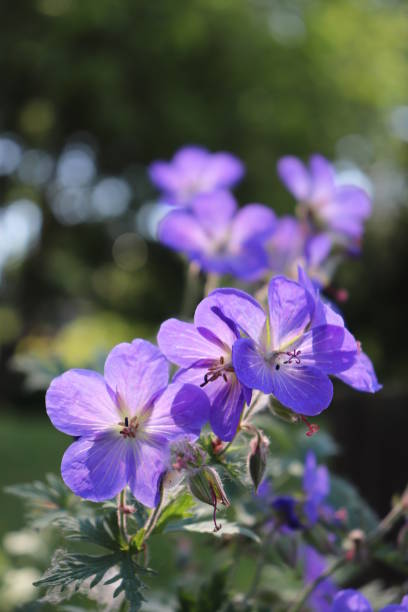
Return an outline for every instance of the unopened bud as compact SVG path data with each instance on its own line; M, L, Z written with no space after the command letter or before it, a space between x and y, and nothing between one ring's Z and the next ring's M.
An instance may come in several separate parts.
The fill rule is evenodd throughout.
M212 506L214 509L213 517L215 529L217 532L221 527L221 525L218 526L216 522L216 513L218 502L227 507L231 504L230 503L225 492L220 478L217 472L211 467L204 465L190 474L188 480L188 484L191 492L196 498L205 503Z
M266 468L269 445L269 440L264 436L262 432L257 432L257 434L250 442L250 451L248 457L248 470L254 486L255 491L256 493L263 478Z
M353 561L362 561L366 560L367 556L366 539L365 533L360 529L353 529L349 534L345 543L346 551L346 556L348 560Z

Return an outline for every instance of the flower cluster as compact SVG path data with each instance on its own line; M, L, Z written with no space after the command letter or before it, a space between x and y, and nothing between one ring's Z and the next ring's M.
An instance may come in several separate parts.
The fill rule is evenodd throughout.
M370 197L357 187L338 184L331 164L319 155L311 157L309 170L293 156L278 161L278 175L297 201L297 217L285 216L279 219L269 207L255 202L240 208L230 190L244 175L243 163L228 153L211 153L199 147L184 147L168 162L153 162L149 175L171 209L159 224L158 235L160 242L184 254L211 278L191 320L171 318L160 324L156 345L140 338L114 347L106 359L103 375L91 370L71 369L53 380L46 394L46 410L55 428L75 438L63 456L61 471L64 482L76 495L94 502L106 501L129 490L140 504L153 509L146 523L132 539L122 530L123 544L140 552L155 527L167 490L185 487L196 499L213 507L214 532L222 527L215 522L218 504L228 507L231 501L221 478L223 469L235 478L246 461L229 466L230 447L238 435L252 437L246 444L247 479L253 482L257 503L263 506L263 519L257 527L264 537L289 535L295 546L294 564L302 563L304 584L318 583L307 599L310 609L322 611L362 609L364 597L353 591L340 591L325 572L325 560L319 550L293 537L324 530L326 546L338 546L337 530L347 512L334 510L328 501L330 490L329 474L310 449L306 454L301 495L273 493L267 464L272 445L254 418L259 411L271 406L273 414L284 414L293 422L305 421L309 438L319 427L306 419L327 409L333 399L333 377L361 392L374 393L381 389L371 362L335 307L323 293L330 280L331 256L358 251L365 222L370 213ZM407 610L405 599L401 606L384 608ZM221 286L224 277L229 276L230 286ZM118 516L125 507L119 503Z
M248 204L238 211L236 201L228 189L234 186L244 175L243 165L238 159L227 153L210 153L204 149L190 146L180 149L170 162L154 162L150 167L151 180L160 191L162 201L177 207L164 218L159 226L158 237L163 244L186 255L204 271L220 275L227 275L249 282L267 279L274 274L285 274L294 278L299 263L323 286L329 284L337 259L334 254L359 252L365 222L371 214L371 202L368 194L358 186L338 183L333 166L323 156L312 155L308 169L298 158L290 156L282 157L277 164L278 175L297 203L297 216L276 217L270 207L260 204Z

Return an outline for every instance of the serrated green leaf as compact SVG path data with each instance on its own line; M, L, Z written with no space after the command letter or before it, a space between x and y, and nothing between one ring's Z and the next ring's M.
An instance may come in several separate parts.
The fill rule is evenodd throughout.
M163 532L168 533L179 531L185 531L210 534L220 537L224 535L239 535L247 537L259 544L261 540L255 532L248 528L234 523L221 520L222 528L218 531L214 532L214 524L212 520L208 520L195 522L192 522L190 518L185 520L177 523L171 523L167 525Z
M154 573L150 570L143 568L136 563L132 555L127 551L119 551L106 555L99 556L84 554L69 553L64 550L58 550L54 556L50 567L41 579L34 583L34 586L45 588L50 598L58 590L59 596L63 599L65 593L68 600L74 592L78 591L85 580L91 579L89 587L91 589L98 585L111 568L115 568L116 572L113 578L108 579L105 584L119 583L114 593L115 598L123 592L132 612L139 610L144 598L142 592L145 586L139 577L140 574Z
M46 527L56 520L65 516L67 512L79 507L80 501L66 486L60 477L52 474L47 474L45 482L37 481L9 486L5 488L5 492L14 495L23 499L27 510L27 518L30 524L38 528Z
M117 520L116 512L112 511L101 516L90 518L84 518L64 517L57 522L67 533L67 539L78 541L86 541L100 546L109 550L117 551L120 547L120 535Z
M120 559L120 553L98 556L84 554L68 553L67 551L59 549L54 555L49 568L41 579L33 584L37 587L44 587L47 589L58 587L63 589L72 583L74 583L76 590L87 579L92 577L92 586L98 584L109 569L119 563Z
M196 504L193 498L187 491L179 495L168 503L163 510L153 532L155 534L161 533L170 522L188 518L192 516L191 508Z

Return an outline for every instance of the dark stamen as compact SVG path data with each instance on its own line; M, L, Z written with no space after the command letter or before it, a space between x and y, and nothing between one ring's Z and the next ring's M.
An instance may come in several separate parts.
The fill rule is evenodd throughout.
M128 427L129 426L129 422L128 417L125 417L124 421L125 425L125 427Z
M275 370L279 370L280 369L280 365L278 364L275 365Z

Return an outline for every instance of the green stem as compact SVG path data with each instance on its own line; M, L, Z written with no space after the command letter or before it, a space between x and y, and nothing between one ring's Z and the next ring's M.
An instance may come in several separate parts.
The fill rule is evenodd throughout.
M251 403L246 412L245 412L242 420L244 421L248 420L249 416L253 413L254 409L259 405L260 401L266 397L261 391L257 391L259 392L256 392L254 400Z
M219 275L212 273L208 273L207 276L204 291L204 297L208 296L211 292L217 288L219 283L220 277Z
M117 511L118 523L120 534L124 544L128 544L129 538L127 532L127 519L125 511L126 503L126 487L118 494Z
M199 269L195 263L191 262L188 266L186 272L183 300L182 299L181 316L183 318L191 318L198 300L199 280Z
M400 500L377 526L367 537L365 541L365 547L373 549L379 543L394 525L397 520L407 511L408 488L404 493ZM330 566L302 591L298 599L289 610L289 612L300 612L303 606L318 585L325 579L333 575L336 571L350 562L346 552Z
M146 542L149 537L154 529L156 525L162 509L163 500L164 496L164 491L163 480L162 480L159 491L160 495L159 501L157 505L152 512L147 520L144 528L145 532L143 542Z

